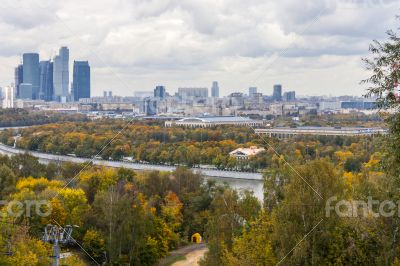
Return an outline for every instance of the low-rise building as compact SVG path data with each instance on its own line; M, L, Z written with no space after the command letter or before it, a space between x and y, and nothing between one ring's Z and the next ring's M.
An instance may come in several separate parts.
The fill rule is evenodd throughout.
M261 147L262 148L259 148L255 146L251 146L250 148L239 148L231 152L230 151L230 156L234 157L238 160L246 160L253 156L254 156L264 151L265 151L265 149Z

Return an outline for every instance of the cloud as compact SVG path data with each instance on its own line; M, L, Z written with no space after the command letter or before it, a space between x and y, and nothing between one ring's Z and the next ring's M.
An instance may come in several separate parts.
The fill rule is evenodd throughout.
M1 66L0 84L4 86L13 80L13 69L23 52L38 51L43 59L52 58L59 46L69 45L72 59L89 60L92 67L92 79L94 94L100 94L103 89L114 89L116 94L132 95L134 89L151 89L155 84L165 83L170 91L181 85L197 85L208 86L212 80L220 80L224 94L234 90L243 90L252 84L269 89L275 83L286 83L303 94L316 92L316 88L334 88L337 93L347 92L349 87L355 86L353 91L361 94L363 88L359 87L357 78L365 73L358 61L368 51L368 45L372 39L382 39L387 28L396 28L394 15L397 11L398 1L388 0L373 1L367 0L306 0L302 1L280 0L269 1L261 0L206 0L202 1L192 0L99 0L71 0L59 2L47 0L17 1L5 0L6 5L0 11L0 61ZM324 71L335 71L342 74L347 73L348 77L338 80ZM319 71L324 74L314 76Z

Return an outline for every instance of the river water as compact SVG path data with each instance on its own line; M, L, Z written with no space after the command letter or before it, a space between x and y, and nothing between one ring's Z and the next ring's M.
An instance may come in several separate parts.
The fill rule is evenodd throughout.
M264 197L263 192L263 181L261 180L243 179L238 178L220 177L205 176L206 179L214 180L219 184L227 183L228 185L239 192L241 192L245 190L253 191L254 195L255 196L262 202ZM39 162L42 163L46 164L50 161L47 159L43 159L39 158ZM12 153L0 149L0 154L6 154L11 155ZM248 173L240 173L236 172L233 174L240 175L242 174L245 175ZM55 156L50 154L47 156ZM76 158L70 158L73 159L78 159ZM9 150L11 150L12 149L10 147ZM15 151L13 148L12 150Z
M255 197L256 196L262 203L263 199L263 181L259 180L250 180L231 178L222 178L210 177L206 177L206 179L215 180L218 184L226 183L231 187L235 189L239 192L246 190L253 191Z

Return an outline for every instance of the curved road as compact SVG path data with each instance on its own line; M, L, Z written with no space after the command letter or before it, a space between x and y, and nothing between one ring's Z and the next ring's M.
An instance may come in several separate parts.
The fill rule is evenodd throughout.
M11 155L15 154L24 153L28 153L37 158L43 162L55 161L62 162L86 163L92 159L87 158L58 155L20 149L10 147L0 143L0 153ZM251 173L245 172L227 171L210 169L198 168L190 168L195 172L200 173L205 176L219 178L229 178L249 180L262 180L262 173ZM93 159L92 162L96 165L101 165L118 168L119 167L129 168L135 170L148 170L169 171L173 171L177 168L174 166L170 166L147 164L143 164L115 161Z

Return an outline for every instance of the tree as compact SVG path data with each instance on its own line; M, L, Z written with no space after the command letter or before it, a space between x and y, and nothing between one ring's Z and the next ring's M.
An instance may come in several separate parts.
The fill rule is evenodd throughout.
M29 227L12 225L11 220L3 217L0 226L0 246L5 249L0 254L0 264L8 266L17 265L37 266L35 265L43 266L50 265L51 261L49 257L51 253L50 245L44 243L40 240L32 237L28 235ZM11 251L11 256L6 254Z
M239 236L241 232L244 219L239 214L239 197L236 191L229 188L222 189L216 193L210 207L211 209L211 214L206 227L205 236L208 242L208 249L200 265L222 265L223 261L222 262L224 251L226 250L231 251L234 237Z
M15 186L17 179L13 171L6 165L1 165L0 168L0 195L1 195L3 199L9 195L15 188Z
M276 246L276 254L279 259L285 257L285 264L292 265L321 265L325 255L324 253L332 228L335 228L338 217L334 215L326 219L326 211L325 206L326 202L330 197L335 196L341 200L344 186L343 181L333 165L325 160L315 160L299 166L295 166L295 170L290 172L289 182L284 188L284 199L276 208L272 213L274 229L273 241ZM298 243L302 238L303 242L293 250L293 243ZM307 238L303 239L306 234Z
M104 255L105 251L105 243L99 232L95 230L87 230L83 238L82 246L90 255L96 262L101 263L104 261L105 257Z
M396 88L399 84L400 72L400 38L397 32L390 30L387 32L388 38L386 42L381 42L374 40L369 49L371 53L372 57L363 59L367 69L372 73L370 77L362 81L362 83L370 85L367 95L370 96L377 96L377 102L378 106L386 108L395 107L399 106L399 98L395 96L395 92Z
M277 265L277 261L272 246L272 237L273 227L268 214L264 212L254 221L249 224L250 229L244 229L242 235L234 239L232 251L225 250L223 257L223 265L241 266L242 265L267 266Z

